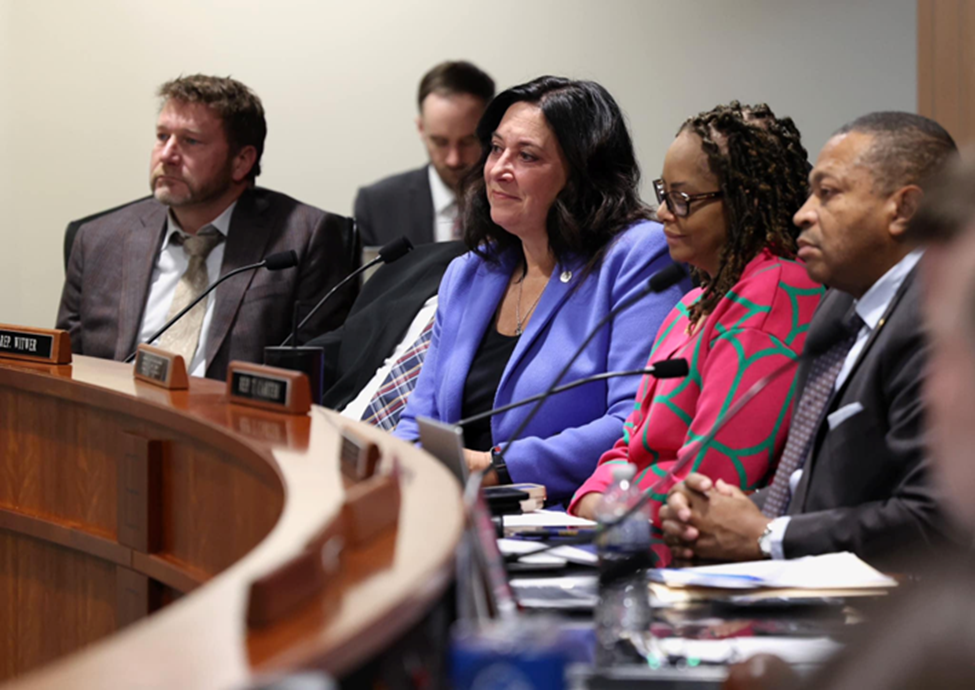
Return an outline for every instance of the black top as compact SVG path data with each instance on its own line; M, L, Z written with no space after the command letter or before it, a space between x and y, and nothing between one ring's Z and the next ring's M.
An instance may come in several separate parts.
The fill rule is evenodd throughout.
M508 361L520 337L501 335L493 323L487 330L473 359L465 384L462 403L462 417L466 418L492 409L497 389ZM490 417L467 425L464 430L465 447L477 451L489 451L493 445Z

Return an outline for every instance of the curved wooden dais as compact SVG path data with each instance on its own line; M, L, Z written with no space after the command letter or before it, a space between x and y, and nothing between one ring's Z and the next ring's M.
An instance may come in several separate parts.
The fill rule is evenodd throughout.
M367 498L354 510L344 506L347 490L339 468L340 432L350 423L318 407L302 417L230 405L222 383L192 378L188 390L171 391L133 380L131 366L78 356L71 365L59 366L0 361L0 680L5 688L222 688L243 686L279 671L317 666L339 676L355 669L414 625L440 596L451 578L454 552L463 524L459 487L448 471L426 454L369 427L354 425L357 433L379 445L384 468L396 458L399 508L395 526L346 542L340 561L319 572L324 585L300 596L300 605L257 626L247 627L248 599L253 582L269 584L335 524L369 516L369 490L351 486L347 491Z

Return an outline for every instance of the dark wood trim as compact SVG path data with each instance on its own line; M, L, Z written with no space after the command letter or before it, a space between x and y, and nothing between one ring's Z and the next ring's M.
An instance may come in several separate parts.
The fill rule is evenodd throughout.
M79 528L63 524L51 519L23 514L7 508L0 508L0 529L6 530L54 544L120 565L129 566L131 550L104 536L97 535Z

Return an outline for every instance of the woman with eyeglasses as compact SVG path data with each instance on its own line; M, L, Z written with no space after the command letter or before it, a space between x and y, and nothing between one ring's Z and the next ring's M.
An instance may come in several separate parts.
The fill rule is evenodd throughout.
M683 124L666 154L661 179L653 182L671 258L690 264L702 286L687 294L664 321L654 341L649 363L678 358L687 359L691 371L685 379L644 379L637 394L637 405L624 426L624 436L602 456L596 471L575 494L569 511L592 519L602 492L609 486L612 465L627 461L637 465L637 480L642 490L653 488L683 456L694 457L677 477L654 488L653 517L671 486L692 470L751 491L770 480L786 438L790 416L794 368L771 381L703 448L699 443L737 400L757 381L800 354L808 325L823 291L796 260L795 230L791 218L808 196L807 177L810 167L798 131L790 118L777 118L766 105L744 106L734 102L694 116ZM657 555L669 557L663 544Z

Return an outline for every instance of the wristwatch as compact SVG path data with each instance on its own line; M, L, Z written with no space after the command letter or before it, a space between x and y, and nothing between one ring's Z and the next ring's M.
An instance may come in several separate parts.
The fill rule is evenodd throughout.
M773 521L770 521L767 525L762 533L758 538L757 543L763 558L768 559L772 559L772 541Z
M506 463L500 452L500 448L496 446L491 449L491 467L496 472L498 484L511 484L512 482Z

